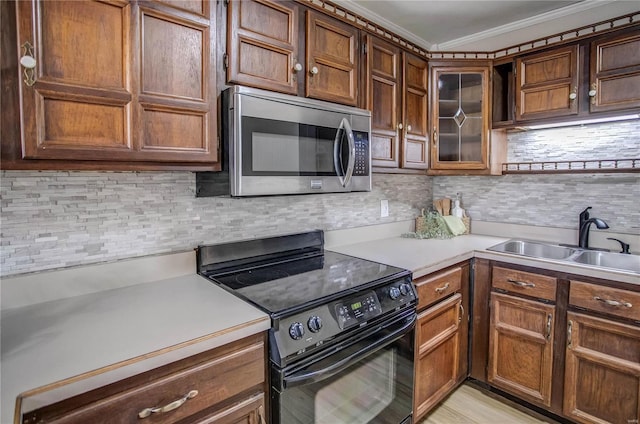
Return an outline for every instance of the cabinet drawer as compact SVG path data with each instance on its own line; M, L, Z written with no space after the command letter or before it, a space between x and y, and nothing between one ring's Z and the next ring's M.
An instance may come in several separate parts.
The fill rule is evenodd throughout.
M640 321L640 293L622 289L618 289L579 281L570 281L570 296L569 301L570 305L638 321Z
M44 421L57 424L85 423L104 422L106 416L109 422L142 424L175 423L243 393L263 391L265 372L265 352L263 338L249 343L234 344L234 350L223 347L219 354L213 355L203 361L154 378L152 374L135 386L106 396L97 395L86 402L81 402L79 407L67 408L65 404L77 404L78 400L72 398L46 408L46 412L35 411L26 415L30 422ZM128 380L124 380L118 384L126 385ZM158 409L155 413L150 409Z
M499 267L493 267L492 282L492 287L508 291L514 293L518 293L537 298L555 301L556 293L556 278L522 271Z
M448 296L453 293L460 290L461 286L462 272L462 267L457 267L445 271L419 278L414 281L419 297L418 310Z

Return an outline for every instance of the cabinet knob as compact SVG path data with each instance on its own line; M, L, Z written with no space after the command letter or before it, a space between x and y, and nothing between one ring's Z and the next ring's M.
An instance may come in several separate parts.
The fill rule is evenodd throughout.
M569 98L572 101L576 99L577 97L577 87L574 87L574 90L570 93Z
M407 125L407 130L408 132L412 130L412 129L411 125Z
M311 74L313 75L317 75L319 71L317 67L315 66L313 66L310 71Z
M34 57L34 49L32 44L28 41L22 44L23 54L20 59L20 63L24 69L23 71L24 79L24 83L28 86L32 87L35 83L35 68L37 64L36 60Z
M293 69L295 72L299 72L302 71L303 68L301 64L300 63L296 63L293 68Z
M397 127L400 131L401 130L403 129L403 124L401 123L399 123Z
M597 89L597 85L594 83L593 83L590 88L591 88L588 93L588 94L591 99L591 104L595 104L596 102Z

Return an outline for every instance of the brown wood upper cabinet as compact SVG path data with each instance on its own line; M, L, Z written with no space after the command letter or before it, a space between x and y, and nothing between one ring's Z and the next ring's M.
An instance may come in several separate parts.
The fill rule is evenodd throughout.
M278 2L270 0L229 1L228 8L227 56L226 61L228 82L356 106L358 102L359 45L357 28L312 10L306 10L306 20L301 15L306 8L292 2Z
M21 107L22 159L73 161L60 166L74 168L70 163L96 164L94 169L113 169L112 165L100 165L99 161L115 163L130 162L129 169L137 169L133 162L141 164L139 169L149 169L148 162L154 162L159 170L176 163L191 164L207 169L214 169L213 163L217 160L216 127L215 45L214 10L207 1L186 3L126 2L33 1L17 3L17 29L21 60L20 103Z
M458 64L438 64L431 67L431 113L430 174L499 174L501 164L506 157L506 134L498 132L490 132L489 127L490 108L489 103L489 88L488 66L477 66Z
M635 113L640 110L640 54L640 25L611 33L575 42L559 47L549 48L536 53L523 54L511 60L503 59L493 63L493 113L492 119L494 128L573 121L620 115L627 111Z
M591 112L601 112L636 108L640 108L640 53L640 33L635 33L601 38L591 43L590 76L588 91Z
M578 45L574 45L516 59L516 120L521 121L551 117L574 115L578 113L578 89L579 85L578 74Z
M372 163L373 167L413 169L426 169L428 139L427 116L428 70L426 61L376 37L366 34L365 41L367 48L367 107L372 113Z

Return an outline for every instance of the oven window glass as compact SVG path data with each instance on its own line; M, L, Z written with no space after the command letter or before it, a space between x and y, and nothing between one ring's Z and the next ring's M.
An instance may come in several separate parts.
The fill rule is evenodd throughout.
M334 153L334 145L340 122L336 122L336 128L244 116L242 122L242 175L258 176L329 176L342 175L342 170L335 170ZM347 144L345 131L340 131L339 139L341 152Z
M338 373L325 378L322 370L315 369L313 364L298 371L303 372L312 371L314 377L310 381L291 387L285 387L274 392L274 421L289 424L398 424L405 421L412 413L413 390L413 330L394 342L376 351L357 361ZM321 362L331 361L329 356Z
M349 373L332 382L318 391L315 397L316 424L331 424L340 423L363 424L369 423L391 404L395 396L395 373L396 355L395 350L387 350L354 369Z

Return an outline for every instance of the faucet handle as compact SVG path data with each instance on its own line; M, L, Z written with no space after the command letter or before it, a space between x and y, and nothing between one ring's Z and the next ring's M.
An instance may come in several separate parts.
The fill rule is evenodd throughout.
M608 238L606 239L611 240L619 242L621 246L622 251L619 253L630 254L629 248L630 250L630 245L618 239L614 238Z

